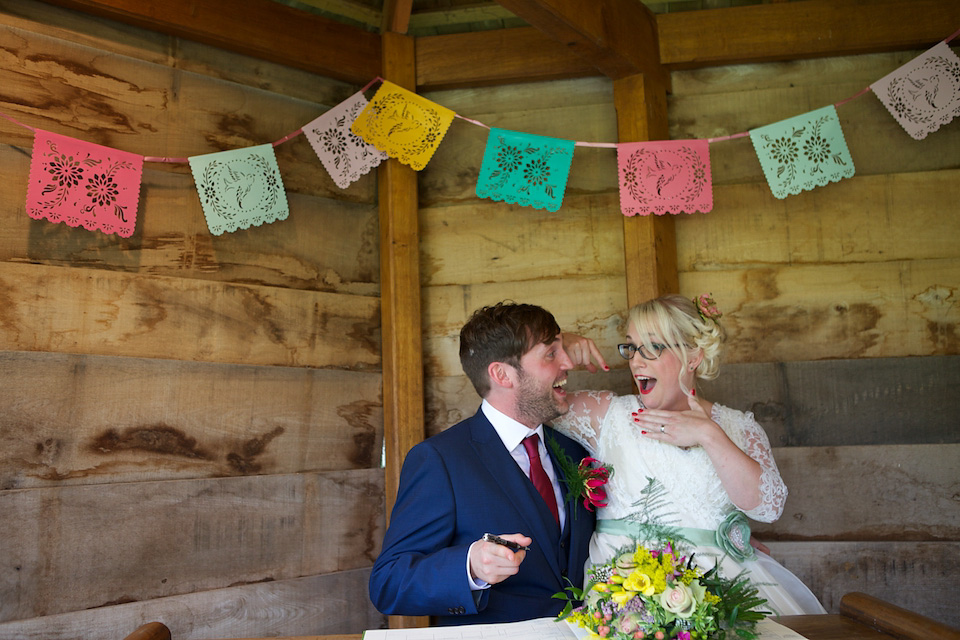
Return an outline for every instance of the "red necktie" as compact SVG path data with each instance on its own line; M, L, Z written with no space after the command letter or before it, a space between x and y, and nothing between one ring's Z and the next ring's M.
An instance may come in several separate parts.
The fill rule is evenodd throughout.
M559 517L557 504L552 484L545 471L541 462L538 448L539 436L535 433L522 441L530 462L530 478L534 486L538 491L547 505L559 526Z

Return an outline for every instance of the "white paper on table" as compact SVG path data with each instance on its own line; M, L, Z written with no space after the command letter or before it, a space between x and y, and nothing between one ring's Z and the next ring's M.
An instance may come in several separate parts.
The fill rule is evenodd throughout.
M540 640L577 640L579 636L570 624L550 617L511 623L466 625L447 627L436 627L409 629L390 629L368 630L363 633L363 640L529 640L533 638Z
M760 621L757 625L757 631L761 640L806 640L806 638L800 634L777 622L770 618L767 618Z
M511 623L467 625L447 627L435 627L408 629L388 629L368 630L363 633L363 640L528 640L532 638L539 640L579 640L588 636L588 632L563 621L557 621L553 618L541 618L532 620ZM804 636L768 618L758 622L757 630L761 640L806 640Z

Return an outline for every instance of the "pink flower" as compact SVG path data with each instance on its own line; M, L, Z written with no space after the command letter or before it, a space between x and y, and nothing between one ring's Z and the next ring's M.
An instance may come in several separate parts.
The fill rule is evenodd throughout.
M694 298L693 301L697 309L699 314L704 321L711 320L717 322L723 315L720 311L716 303L711 294L703 294L698 297Z
M607 506L606 500L607 496L604 486L608 481L610 476L610 470L591 457L585 457L578 466L577 471L581 478L584 486L582 493L584 507L591 511L596 507L603 507ZM599 466L593 467L594 463Z

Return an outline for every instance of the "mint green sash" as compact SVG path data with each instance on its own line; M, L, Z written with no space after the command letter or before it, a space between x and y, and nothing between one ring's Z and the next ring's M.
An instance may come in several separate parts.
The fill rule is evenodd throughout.
M741 562L755 558L753 547L749 544L750 528L747 519L740 511L732 511L716 530L682 527L673 528L678 534L695 546L711 546L718 547L737 561ZM642 538L645 524L634 520L623 518L619 519L599 519L595 528L598 533L627 536L636 539Z

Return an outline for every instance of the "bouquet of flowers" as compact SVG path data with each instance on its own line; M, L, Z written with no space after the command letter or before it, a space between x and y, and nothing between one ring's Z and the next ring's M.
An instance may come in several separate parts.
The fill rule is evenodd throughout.
M766 602L744 576L730 580L721 578L716 567L704 573L679 551L675 543L669 540L662 544L647 546L639 544L633 549L624 549L609 563L592 567L588 571L589 580L586 588L567 587L573 599L563 592L553 597L569 600L559 617L588 630L591 638L607 638L613 640L725 640L729 632L745 640L756 640L756 623L770 614L758 608ZM574 601L583 601L581 606L573 607Z

